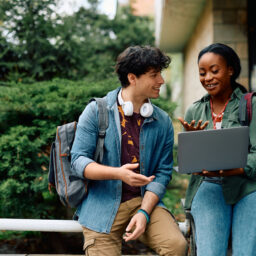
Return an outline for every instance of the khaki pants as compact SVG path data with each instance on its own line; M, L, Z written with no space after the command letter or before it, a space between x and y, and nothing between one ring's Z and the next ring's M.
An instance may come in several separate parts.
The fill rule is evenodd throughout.
M160 255L171 256L185 256L187 249L187 243L177 224L169 212L161 207L156 207L151 214L150 218L150 222L147 227L145 232L139 238L140 241L154 250ZM85 254L87 256L117 256L121 255L121 251L122 237L130 220L140 207L142 201L142 197L137 197L121 204L109 234L99 233L83 227L83 232L85 240L84 246Z

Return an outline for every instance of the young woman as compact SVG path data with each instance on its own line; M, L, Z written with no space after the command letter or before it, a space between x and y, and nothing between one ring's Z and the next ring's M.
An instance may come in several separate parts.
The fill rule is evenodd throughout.
M191 208L191 212L194 218L196 230L197 256L224 256L227 252L229 237L232 237L232 256L251 256L256 255L256 110L256 97L253 100L253 117L250 126L250 150L248 157L247 165L243 168L210 172L204 170L203 172L192 175L186 197L186 208ZM239 102L242 95L247 90L235 81L240 73L241 68L239 58L232 48L226 45L217 43L204 48L199 54L198 59L199 75L201 84L206 89L207 94L188 108L185 116L185 120L179 118L185 130L190 131L202 129L219 129L240 126L238 115Z

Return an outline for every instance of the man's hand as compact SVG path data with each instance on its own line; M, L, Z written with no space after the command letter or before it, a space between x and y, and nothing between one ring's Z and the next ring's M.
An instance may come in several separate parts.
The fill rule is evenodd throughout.
M88 179L97 180L121 180L129 185L134 186L142 186L146 185L154 180L155 176L153 175L149 177L145 176L146 175L139 174L133 171L139 167L139 163L133 164L126 164L120 167L116 167L106 166L99 164L95 162L92 162L87 165L84 171L84 177Z
M193 173L193 175L198 175L208 177L223 177L239 175L243 175L245 173L243 168L233 168L235 169L224 170L214 171L210 171L204 170L200 173Z
M146 228L147 222L146 216L141 212L137 212L132 218L129 223L126 229L126 232L123 238L126 242L128 241L137 239L138 237L144 233ZM144 195L140 209L144 210L150 215L155 207L159 200L158 196L154 193L150 191L146 191Z
M133 170L138 168L139 164L137 163L135 164L126 164L120 167L120 173L119 171L120 176L120 180L131 186L135 186L137 187L146 185L154 180L155 176L153 175L149 177L146 176L141 174L135 173Z
M132 217L132 218L126 229L126 232L123 238L124 238L125 242L129 242L128 241L137 239L138 237L144 233L146 228L147 222L146 218L143 213L139 212Z
M195 125L195 120L192 120L190 124L183 119L182 117L178 117L178 119L183 126L186 131L192 131L201 130L205 129L205 128L209 123L209 121L206 121L202 126L202 120L199 120L196 126Z

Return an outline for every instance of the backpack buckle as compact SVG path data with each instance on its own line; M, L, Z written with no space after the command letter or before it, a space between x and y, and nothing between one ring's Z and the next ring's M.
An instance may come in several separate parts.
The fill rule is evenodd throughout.
M99 131L98 137L99 136L101 138L105 138L105 136L106 132L104 131Z

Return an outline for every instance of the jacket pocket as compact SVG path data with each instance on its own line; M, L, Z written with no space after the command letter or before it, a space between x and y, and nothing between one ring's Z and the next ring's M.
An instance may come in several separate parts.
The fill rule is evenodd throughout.
M230 114L228 117L228 127L232 127L241 126L239 120L239 118L237 114L233 113L234 114Z
M87 242L86 240L83 247L84 252L85 250L85 255L88 256L90 256L89 251L90 248L94 245L95 241L95 240L93 237L91 240L90 238Z

